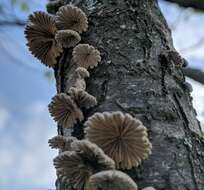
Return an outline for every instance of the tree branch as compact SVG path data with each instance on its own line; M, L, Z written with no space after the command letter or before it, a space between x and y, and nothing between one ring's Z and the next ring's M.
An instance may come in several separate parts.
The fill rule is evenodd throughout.
M9 26L7 25L14 26L25 26L26 25L26 21L20 20L14 20L10 21L4 20L5 21L0 21L0 26Z
M189 7L197 9L204 10L204 0L164 0L166 1L174 3L176 3L181 6L185 7Z
M202 84L204 84L204 72L198 69L190 68L187 68L183 69L183 70L186 76L188 76L188 77L197 81L201 83Z

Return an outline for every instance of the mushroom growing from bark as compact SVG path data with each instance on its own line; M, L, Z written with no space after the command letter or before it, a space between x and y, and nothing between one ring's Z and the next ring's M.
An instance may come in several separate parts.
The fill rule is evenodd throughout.
M57 27L60 29L66 29L73 30L79 33L85 32L88 28L88 21L87 17L83 11L79 8L72 5L67 5L60 7L60 8L56 14L56 19Z
M74 49L72 55L73 53L73 59L76 64L81 67L83 67L87 69L90 67L91 68L93 68L98 65L98 64L101 60L100 52L95 48L92 46L88 44L78 44Z
M31 15L29 16L28 23L25 29L25 36L27 40L27 45L32 54L41 61L41 62L49 67L53 67L56 63L56 59L60 54L62 50L61 46L56 42L55 37L57 30L54 18L48 14L43 12L38 11L40 12L35 12Z
M97 172L99 172L103 170L108 170L113 169L115 168L115 164L113 160L104 154L104 152L96 145L88 141L84 140L81 141L77 140L79 141L74 141L71 145L73 151L67 151L60 154L54 159L54 165L57 170L58 175L61 176L65 176L69 179L71 184L74 188L78 190L82 190L83 188L86 184L90 176Z
M61 30L57 32L55 38L57 42L57 43L62 45L62 47L67 48L74 47L80 42L81 38L79 34L75 31L71 30Z
M74 87L70 88L69 92L68 92L71 97L76 103L80 108L85 108L89 109L91 107L95 107L93 106L97 105L97 101L95 97L91 95L87 92L83 90L76 88L72 88Z
M126 174L120 171L114 170L106 170L108 171L103 171L95 174L91 176L88 182L87 188L86 190L125 190L136 190L138 189L136 183Z
M75 126L73 125L77 123L77 120L82 121L84 118L82 111L80 109L72 99L70 96L64 93L60 93L53 97L51 102L48 107L51 115L58 124L63 126L65 128L69 128Z
M59 149L63 151L70 151L71 149L71 143L76 140L77 140L76 138L71 136L70 137L60 136L62 135L58 135L50 139L49 140L48 142L50 147L52 148Z
M102 113L96 113L86 121L85 126L88 126L85 130L87 139L96 144L103 149L105 153L113 159L116 163L116 168L129 169L140 164L142 160L146 159L151 153L151 148L152 148L151 144L148 139L147 134L147 130L139 120L135 118L128 114L124 114L121 112L114 112L112 113L106 112Z
M85 78L89 77L89 73L85 68L79 67L78 68L74 68L70 75L69 75L67 80L66 78L66 89L67 93L70 89L70 88L74 87L78 89L84 90L86 89L86 85ZM76 65L73 66L76 67Z

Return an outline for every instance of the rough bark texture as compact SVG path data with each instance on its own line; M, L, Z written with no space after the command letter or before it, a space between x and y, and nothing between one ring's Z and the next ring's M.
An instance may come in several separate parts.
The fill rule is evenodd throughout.
M148 129L150 139L153 145L153 154L139 167L126 172L134 179L141 189L147 186L152 186L159 190L204 190L204 141L202 136L199 122L196 119L196 113L192 105L190 93L188 85L186 85L184 76L181 67L180 59L176 59L177 55L173 46L170 31L161 13L155 0L73 0L72 2L83 9L87 14L89 18L89 31L82 36L82 42L90 43L100 50L102 57L102 62L97 68L90 70L91 76L87 81L87 91L98 99L98 105L94 108L90 110L84 110L86 118L95 112L112 111L120 110L131 114L141 120ZM66 81L69 77L72 65L71 61L71 49L67 49L60 59L58 66L55 67L58 92L63 92L66 88ZM84 137L82 124L78 124L71 133L81 139ZM64 135L70 135L70 131L60 130L58 131Z

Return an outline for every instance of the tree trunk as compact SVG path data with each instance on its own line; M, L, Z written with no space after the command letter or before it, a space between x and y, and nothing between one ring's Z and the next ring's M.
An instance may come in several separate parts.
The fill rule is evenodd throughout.
M88 43L94 46L100 50L102 57L102 62L97 68L90 70L91 76L87 81L87 91L98 99L98 105L92 109L88 110L83 110L86 118L96 112L111 111L120 111L129 113L142 121L148 129L149 137L153 147L153 154L139 167L126 171L136 182L141 189L147 186L152 186L159 190L204 190L204 142L201 132L200 125L196 118L196 113L192 105L189 85L185 82L185 78L182 71L182 60L174 49L170 31L162 14L161 13L156 0L72 0L72 3L81 8L86 12L89 18L89 31L82 36L82 43ZM64 92L66 88L66 81L69 77L71 64L71 49L66 49L55 69L58 92ZM71 134L81 139L84 137L83 128L83 124L77 124ZM59 125L59 133L65 135L70 135L70 130L63 130Z

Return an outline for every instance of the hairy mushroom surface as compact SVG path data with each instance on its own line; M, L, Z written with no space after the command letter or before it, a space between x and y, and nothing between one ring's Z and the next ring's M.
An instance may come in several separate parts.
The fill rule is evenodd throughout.
M97 105L97 101L95 97L91 95L87 92L81 89L75 88L71 87L73 88L70 88L69 92L68 92L72 99L77 103L78 107L82 108L86 108L88 109Z
M94 144L88 141L84 140L81 141L77 140L79 141L74 141L71 145L73 151L67 151L60 154L54 159L54 165L57 170L57 174L60 176L65 176L69 178L70 182L74 188L78 190L82 190L85 185L87 182L90 176L97 172L104 170L108 170L113 169L115 168L115 164L113 160L104 154L104 152L98 147Z
M73 30L79 33L81 33L87 31L88 27L88 20L86 14L79 8L72 5L67 5L60 7L60 8L56 14L56 19L57 27L60 29L66 29Z
M105 153L113 159L116 163L117 168L128 169L132 169L130 168L140 165L141 161L147 158L151 152L152 147L147 136L147 130L139 120L135 118L128 114L124 114L121 112L113 112L111 113L107 112L102 113L96 113L87 120L85 124L86 128L85 130L87 139L96 144L103 149Z
M61 30L57 32L55 38L57 42L57 43L62 45L62 47L67 48L74 47L80 42L81 38L79 34L75 31L71 30Z
M35 12L29 16L27 25L24 32L27 40L27 45L32 54L37 58L44 64L49 67L53 67L56 63L56 59L60 54L61 51L62 53L62 49L60 45L56 42L55 37L57 30L54 18L50 15L44 12L38 11L40 12Z
M77 123L77 120L82 121L84 118L82 111L80 109L75 103L70 96L64 93L60 93L53 97L51 103L48 105L49 111L54 120L60 125L61 125L65 128L69 128L75 126L73 125Z
M138 189L136 183L126 174L120 171L116 170L107 170L95 174L91 176L88 182L86 190L99 190L97 189L104 190L136 190Z
M50 147L52 148L59 149L63 151L70 151L71 149L71 143L76 140L77 140L76 138L71 136L70 137L60 136L62 135L58 135L50 139L49 140L48 142Z
M74 49L72 55L73 53L73 59L76 64L81 67L83 67L87 69L90 67L91 68L93 68L98 65L98 64L101 60L100 52L95 48L92 46L88 44L78 44Z

